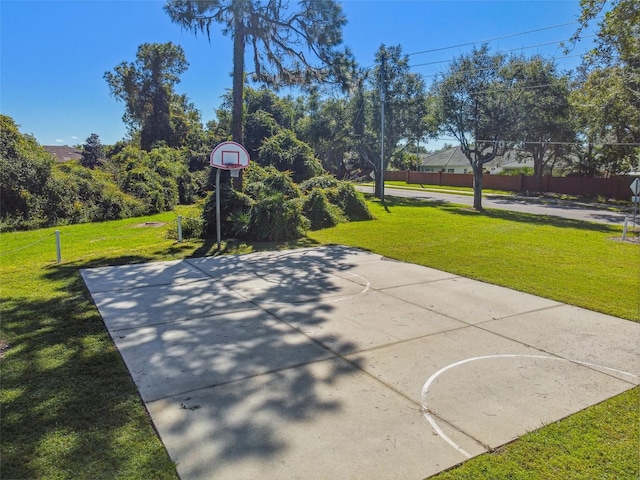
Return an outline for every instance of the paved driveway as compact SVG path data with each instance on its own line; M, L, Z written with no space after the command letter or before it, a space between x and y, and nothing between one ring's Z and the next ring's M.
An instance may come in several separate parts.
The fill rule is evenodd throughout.
M91 269L81 271L111 335L127 365L157 429L182 479L213 479L296 478L421 479L501 445L533 429L562 418L639 384L640 324L588 311L423 267L389 260L360 250L333 246L318 248Z

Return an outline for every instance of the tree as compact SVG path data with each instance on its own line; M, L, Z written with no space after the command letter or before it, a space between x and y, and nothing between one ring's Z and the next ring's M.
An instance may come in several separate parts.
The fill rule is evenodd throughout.
M158 142L164 142L170 146L175 146L173 141L174 133L171 122L171 101L185 101L174 94L174 85L180 82L179 76L189 67L182 48L169 42L164 44L144 44L138 47L135 63L123 62L114 68L114 72L106 72L104 76L114 97L125 103L125 113L122 120L132 129L140 131L141 149L148 151Z
M305 114L298 122L296 126L296 132L299 138L313 148L316 155L322 162L324 169L342 179L346 173L345 155L352 143L347 102L341 98L328 98L322 99L318 91L312 91L303 104L303 110Z
M400 140L407 140L404 144L404 149L409 144L409 140L419 140L426 132L426 126L423 121L427 111L424 81L420 75L409 72L408 56L402 54L402 46L388 47L381 45L376 54L376 66L373 70L370 79L374 92L383 92L385 104L384 129L384 150L383 169L387 168L391 158L397 151ZM377 134L377 145L380 146L381 130L381 98L379 94L373 96L373 129ZM378 166L377 170L376 195L382 196L381 174ZM376 166L381 164L376 161Z
M593 164L594 157L590 152L599 151L597 156L600 169L612 174L625 172L637 162L640 154L640 4L635 0L616 0L609 2L602 0L582 0L581 25L572 39L577 42L583 30L608 6L608 10L600 23L595 46L585 58L581 69L583 85L572 97L587 145L581 153Z
M218 23L223 25L223 33L233 35L233 75L232 140L243 144L243 93L245 77L244 60L247 43L252 47L254 68L253 79L273 87L293 85L309 85L315 82L334 81L347 86L353 66L352 54L346 49L340 50L342 42L342 29L346 21L339 4L333 0L301 0L297 10L290 7L288 2L281 0L270 0L266 2L255 0L169 0L165 6L165 10L174 22L192 31L205 33L209 36L212 24Z
M534 163L534 174L537 180L537 191L541 190L543 172L559 158L567 153L569 143L575 141L576 135L572 119L569 78L558 73L555 63L540 56L534 56L528 59L519 56L512 57L500 72L506 83L516 94L512 96L519 120L513 140L517 142L515 146L522 156L530 156Z
M379 127L374 124L374 99L378 94L377 92L367 91L365 87L365 72L361 72L357 78L353 93L350 98L348 107L350 128L352 140L351 152L348 152L348 157L345 161L347 169L353 171L357 174L365 174L369 172L376 171L380 161L380 152Z
M511 139L516 132L517 120L513 107L515 93L501 76L501 68L505 66L505 57L500 54L489 55L488 46L484 45L479 49L475 48L470 54L461 56L453 61L446 72L434 83L431 90L433 111L429 114L429 124L443 134L453 136L460 142L461 150L470 162L474 175L474 209L482 211L482 178L484 165L505 152L506 148L504 141Z
M8 116L0 114L0 219L4 222L10 221L17 224L31 219L41 213L43 209L39 207L46 186L50 179L54 161L53 156L44 150L31 135L22 134L12 118Z
M82 154L80 162L84 167L91 168L101 165L105 158L105 151L98 135L93 132L86 140L82 150Z

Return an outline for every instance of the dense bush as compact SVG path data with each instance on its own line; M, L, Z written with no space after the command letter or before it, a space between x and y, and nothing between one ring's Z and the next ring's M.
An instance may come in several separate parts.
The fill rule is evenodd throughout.
M117 182L122 191L136 197L145 203L146 209L149 213L155 213L171 209L178 203L178 189L176 176L173 170L155 149L150 153L140 150L132 146L128 146L112 157L112 161L116 167L116 176ZM169 150L164 147L158 150Z
M282 130L271 138L266 139L259 151L257 162L263 166L272 166L281 171L290 171L294 182L299 183L310 178L323 173L323 168L321 162L315 157L312 149L305 143L297 139L294 133L290 130Z
M344 215L339 207L330 203L324 190L315 187L308 195L304 197L302 210L304 214L309 220L311 229L315 230L334 226L344 221Z
M115 184L111 176L104 172L83 167L75 162L68 162L55 165L46 187L46 211L43 216L47 218L46 225L52 225L111 220L144 214L145 210L144 205L140 200L119 190Z
M2 228L35 228L64 224L108 220L160 212L174 208L178 202L192 203L213 188L216 170L206 166L205 137L201 131L193 144L179 149L167 147L160 143L148 152L135 146L135 132L132 140L99 150L99 160L83 164L74 161L59 163L30 136L21 134L11 117L0 116L1 127L0 146L0 224ZM225 237L239 237L256 240L288 240L301 236L310 228L324 228L348 220L371 218L361 195L352 187L323 172L322 166L308 145L298 140L293 132L280 125L271 113L261 108L273 104L274 97L263 92L253 98L251 117L247 123L251 133L252 151L258 151L258 157L245 172L241 192L232 188L228 172L221 172L221 230ZM189 235L215 234L215 196L212 192L205 202L203 218L197 222L190 220L184 227ZM286 109L277 109L279 117L289 119L291 112Z
M282 193L285 199L298 198L301 196L301 191L297 184L293 181L290 173L280 171L271 166L263 168L253 163L250 168L246 169L243 181L243 191L252 198L257 199L277 193Z
M197 239L205 237L205 230L204 219L201 217L184 216L181 221L182 229L182 239ZM178 232L177 228L172 228L167 231L167 237L173 239L178 239Z
M249 153L251 158L257 158L260 149L265 140L280 132L281 128L271 114L262 110L257 111L246 115L244 131L245 132L243 145Z
M53 157L42 148L32 136L21 134L12 118L5 115L0 115L0 217L4 228L13 228L34 221L44 209L41 205L40 197L44 194L54 163Z
M88 168L75 161L59 163L37 143L33 137L20 133L14 121L10 117L2 115L0 119L0 221L3 229L37 228L65 224L116 219L158 212L171 209L180 201L190 204L201 195L206 182L206 173L202 171L193 173L188 170L188 161L183 151L164 147L145 152L129 144L122 144L107 150L110 160L92 163L92 168Z
M225 237L238 237L245 238L248 233L248 213L251 207L252 201L250 197L242 192L232 189L230 183L230 179L227 177L224 183L221 179L220 192L220 198L221 234ZM216 235L216 196L214 190L206 198L203 210L204 226L205 234L210 235Z
M331 202L339 206L349 221L360 221L373 219L373 216L367 206L362 193L356 190L353 184L341 180L335 191L335 200Z
M333 175L327 174L315 176L305 181L300 184L300 188L303 192L307 193L316 188L326 189L331 188L335 188L339 186L340 181L336 179Z
M274 193L259 200L253 203L249 213L249 226L250 238L259 241L278 241L291 240L299 238L305 234L308 228L308 221L302 213L301 203L295 199L288 199L281 193Z
M308 221L302 213L302 206L300 202L300 191L288 173L279 171L272 167L263 168L253 163L244 173L242 193L231 188L228 178L220 187L221 231L222 235L261 241L278 241L298 238L304 234L308 228ZM216 221L215 196L213 192L207 199L203 213L207 232L211 234L215 232Z
M314 229L326 228L348 220L361 220L373 218L367 208L362 195L349 183L336 180L332 177L327 175L308 180L300 186L293 182L291 173L279 171L273 166L265 167L252 163L250 167L244 170L242 192L232 189L229 179L221 183L221 234L227 238L240 238L263 241L277 241L294 239L304 235L309 228ZM215 208L215 196L213 192L207 199L204 210L205 230L210 234L214 234L216 225Z

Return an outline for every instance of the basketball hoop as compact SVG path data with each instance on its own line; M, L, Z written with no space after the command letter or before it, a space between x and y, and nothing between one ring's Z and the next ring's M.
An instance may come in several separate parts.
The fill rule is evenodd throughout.
M219 143L210 154L210 165L216 168L216 184L215 188L216 198L216 227L218 252L221 248L220 202L220 170L229 170L231 178L240 178L240 170L249 166L250 159L247 151L241 144L231 141Z

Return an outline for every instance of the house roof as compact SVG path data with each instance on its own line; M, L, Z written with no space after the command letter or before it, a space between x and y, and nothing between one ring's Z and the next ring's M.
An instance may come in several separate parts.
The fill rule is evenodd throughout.
M443 169L447 168L464 167L470 167L469 161L461 150L460 146L456 146L440 152L424 157L421 163L422 167ZM528 166L532 168L533 164L532 159L528 158L524 161L518 160L516 155L512 151L508 151L504 156L497 156L491 161L485 164L484 168L519 168Z
M43 146L44 149L55 156L57 161L61 162L65 162L71 160L79 160L82 155L82 151L72 147L66 146Z
M469 161L462 152L459 146L457 146L425 157L421 163L421 167L442 168L460 166L469 166Z

